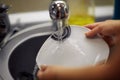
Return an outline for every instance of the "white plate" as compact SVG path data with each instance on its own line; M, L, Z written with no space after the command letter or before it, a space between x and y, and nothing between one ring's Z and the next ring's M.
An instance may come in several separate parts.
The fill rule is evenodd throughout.
M84 27L80 27L72 26L71 29L71 33L70 37L66 39L62 42L56 41L50 37L48 38L39 51L36 59L37 65L39 66L43 64L50 65L55 65L68 66L73 67L82 66L82 67L84 66L93 65L99 62L104 60L106 61L109 55L109 48L105 41L99 37L91 38L87 38L85 35L86 32L89 31L88 29Z

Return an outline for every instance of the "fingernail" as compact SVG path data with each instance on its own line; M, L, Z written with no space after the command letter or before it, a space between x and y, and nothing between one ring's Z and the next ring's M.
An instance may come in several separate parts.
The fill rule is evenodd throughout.
M46 66L48 65L44 64L40 66L40 70L43 71L48 67Z

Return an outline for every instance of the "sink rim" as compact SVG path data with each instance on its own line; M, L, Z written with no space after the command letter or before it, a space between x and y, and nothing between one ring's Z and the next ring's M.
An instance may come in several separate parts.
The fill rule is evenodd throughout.
M26 32L36 29L43 28L47 28L52 31L51 27L52 25L52 23L50 22L46 22L48 23L37 24L33 26L26 28L18 32L10 37L10 40L17 36L18 36Z

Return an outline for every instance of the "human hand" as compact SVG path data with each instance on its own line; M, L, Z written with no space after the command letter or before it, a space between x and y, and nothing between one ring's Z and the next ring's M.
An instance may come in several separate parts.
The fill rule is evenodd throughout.
M98 34L108 43L108 45L112 46L118 43L120 39L119 35L120 35L119 31L120 33L120 20L106 20L108 21L93 23L95 24L93 24L86 25L84 26L88 28L92 30L86 33L87 38L88 37L93 37Z
M60 80L60 74L64 72L65 67L62 67L62 66L50 66L50 65L48 66L47 65L42 65L40 66L40 70L39 70L37 75L40 80ZM68 70L66 69L66 70ZM61 77L62 78L62 77ZM61 79L62 80L62 79Z
M56 72L54 72L52 67L50 65L49 67L46 65L42 65L41 64L40 69L37 74L37 77L41 80L58 80L54 77L56 76Z
M40 65L40 70L39 70L37 75L38 79L43 80L76 80L76 78L78 78L79 74L78 76L79 70L78 72L79 68L78 66L78 68L70 67L61 66L51 65L53 66L49 65L48 66L46 65L42 65L41 67Z

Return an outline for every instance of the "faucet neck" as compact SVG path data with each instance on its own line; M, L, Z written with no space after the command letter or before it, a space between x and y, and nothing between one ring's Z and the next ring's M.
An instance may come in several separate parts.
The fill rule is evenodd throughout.
M52 1L49 8L49 13L51 18L53 22L53 24L56 30L61 29L58 27L62 27L63 28L67 26L67 21L68 15L69 11L68 13L69 9L68 11L68 6L66 2L63 0L52 0Z
M69 26L68 28L68 21L67 23L68 19L69 9L67 4L65 0L52 0L52 1L49 8L49 13L51 18L53 22L53 29L56 31L53 35L53 39L57 40L61 40L62 38L62 40L69 36L70 35L70 31L71 31Z

